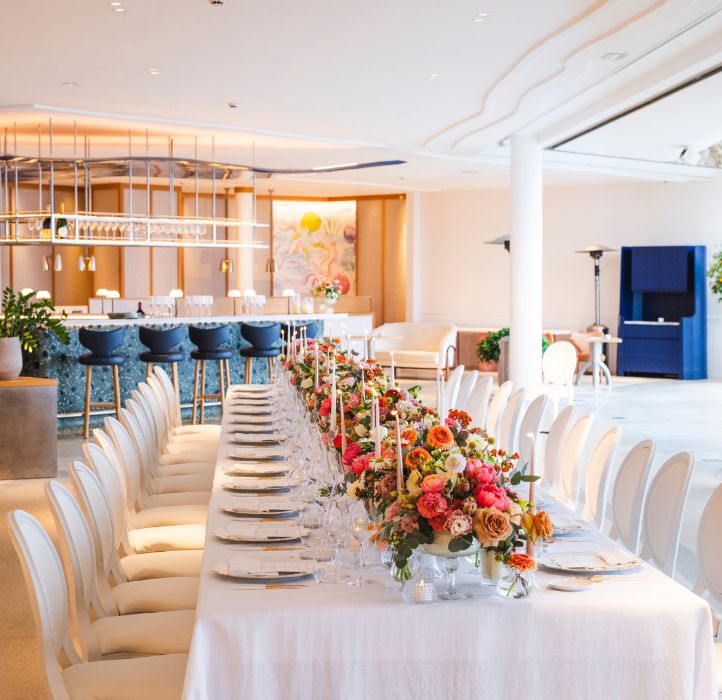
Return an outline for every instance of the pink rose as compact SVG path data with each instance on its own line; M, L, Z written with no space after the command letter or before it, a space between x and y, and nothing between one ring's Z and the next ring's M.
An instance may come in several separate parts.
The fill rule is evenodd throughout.
M346 402L346 406L351 409L356 408L360 405L360 399L359 395L354 393L349 396Z
M443 492L446 482L444 478L437 474L430 474L423 479L420 485L421 490L425 493L439 493Z
M371 456L370 454L365 454L357 457L352 460L350 464L350 469L354 474L358 476L365 471L369 469L369 464Z
M358 443L352 443L348 445L342 457L342 462L348 467L352 462L362 451L362 449Z
M447 517L445 523L445 529L449 531L452 537L460 537L470 533L472 529L472 519L469 515L465 514L460 510L453 510Z
M321 402L319 410L319 416L325 417L329 415L331 406L331 401L330 396Z
M422 495L417 504L417 508L420 514L425 518L430 519L442 514L447 510L447 503L445 498L438 493L429 493Z
M505 490L493 484L486 484L476 488L474 492L478 505L483 508L488 508L493 507L500 511L506 510L510 504L510 500Z
M290 379L290 383L291 385L295 385L297 383L297 379L296 375L292 375Z

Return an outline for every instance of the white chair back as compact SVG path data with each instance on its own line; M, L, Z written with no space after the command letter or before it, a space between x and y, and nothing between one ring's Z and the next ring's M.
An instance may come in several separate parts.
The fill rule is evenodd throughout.
M555 492L558 488L558 484L561 473L561 465L560 461L561 451L574 416L574 407L570 405L564 408L557 416L552 424L547 437L544 453L544 457L540 487L547 492Z
M526 390L522 388L515 391L508 400L501 417L498 439L498 446L505 450L509 454L515 454L518 450L518 439L519 429L522 418L522 411L526 395Z
M12 544L19 558L31 607L37 630L37 635L44 667L46 687L51 700L70 700L67 690L62 679L62 669L58 660L61 650L71 664L82 663L71 641L68 624L68 593L62 565L57 551L50 538L38 520L25 511L17 510L7 514Z
M486 423L485 427L488 434L498 440L499 437L501 418L513 389L513 382L507 381L500 386L489 404Z
M171 379L162 367L155 365L153 372L153 377L158 380L161 389L165 398L169 418L171 422L171 429L181 424L180 399L176 392Z
M464 375L460 383L458 395L457 394L456 406L451 407L459 410L467 411L467 406L470 395L475 386L479 376L479 370L472 370Z
M144 479L151 477L158 457L158 449L151 425L143 409L135 400L130 399L126 402L127 416L121 408L120 418L124 423L126 429L133 438L138 448L143 470ZM128 419L131 415L135 422Z
M586 466L585 473L584 505L581 514L584 519L594 524L597 529L602 530L605 522L608 485L610 468L615 449L621 433L621 428L616 426L607 430L600 438L593 449Z
M101 596L107 608L111 607L108 600L112 600L108 579L111 574L117 583L127 582L127 578L121 568L117 551L119 540L114 531L111 508L106 494L98 477L82 462L74 461L70 466L70 475L74 486L80 497L95 543L96 560L99 564L99 574L97 578Z
M579 479L584 448L591 427L594 420L594 414L586 414L577 420L569 430L567 437L560 451L561 487L558 493L560 499L572 508L576 508L579 498Z
M142 491L142 466L140 462L137 446L121 422L112 417L107 417L104 422L105 429L107 434L102 434L102 431L94 432L94 436L109 457L113 457L113 451L104 448L108 438L112 441L113 449L117 455L126 480L129 499L130 511L137 507L142 509L143 504ZM128 419L131 424L134 419L131 415Z
M451 373L448 380L445 384L445 406L447 410L455 409L459 392L460 384L464 374L464 365L458 365Z
M630 449L620 466L614 481L611 500L612 510L612 525L611 536L618 540L633 553L638 554L639 547L642 512L645 492L650 470L655 451L655 445L652 440L646 439L640 442Z
M691 454L684 452L670 457L660 468L650 483L645 503L642 532L642 556L670 577L674 577L679 543L682 517L692 474L694 459Z
M722 603L722 556L720 556L720 532L722 532L722 483L716 487L706 505L699 523L697 535L697 580L693 591L702 596L706 594L710 595L716 603Z
M58 481L50 481L45 484L45 490L59 537L61 555L70 589L71 612L73 623L73 627L76 632L82 657L87 660L99 660L101 656L100 644L91 622L90 611L94 614L94 619L117 613L117 609L108 612L100 601L96 579L97 565L93 539L80 506L70 491Z
M126 400L126 405L136 416L137 420L145 426L149 432L150 438L150 443L155 453L160 455L161 449L160 438L157 431L157 426L155 420L144 396L137 390L135 389L130 391L130 399Z
M161 405L156 394L147 383L142 382L138 386L139 392L145 403L146 410L154 423L158 442L162 453L164 451L168 441L168 422L162 410Z
M472 425L478 427L486 427L486 422L489 404L489 400L493 386L493 381L491 377L480 377L470 394L465 411L472 417Z
M543 383L546 384L571 386L573 381L577 363L577 355L576 350L573 344L567 341L558 341L549 345L542 358L542 363Z
M523 467L527 464L527 473L530 473L531 462L534 458L535 473L539 466L538 461L539 447L538 449L540 424L547 404L548 398L544 395L539 395L530 404L525 412L519 429L518 438L519 465Z

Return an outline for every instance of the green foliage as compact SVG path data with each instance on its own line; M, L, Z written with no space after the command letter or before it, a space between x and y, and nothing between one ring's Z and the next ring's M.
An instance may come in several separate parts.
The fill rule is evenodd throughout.
M70 340L69 334L61 321L67 316L63 313L62 317L53 317L55 307L50 299L36 299L33 292L26 294L16 293L12 288L8 287L3 290L2 305L2 311L3 315L0 319L0 337L6 338L13 337L19 337L22 349L31 354L38 346L38 337L41 332L46 331L54 333L62 344L68 344Z
M499 341L503 338L509 336L510 331L508 327L504 327L497 331L492 331L478 343L476 352L478 359L482 362L498 362L499 358ZM542 354L545 352L549 345L547 338L542 335Z
M718 302L722 302L722 248L713 254L711 264L707 271L707 275L710 279L710 288L713 294L717 295Z

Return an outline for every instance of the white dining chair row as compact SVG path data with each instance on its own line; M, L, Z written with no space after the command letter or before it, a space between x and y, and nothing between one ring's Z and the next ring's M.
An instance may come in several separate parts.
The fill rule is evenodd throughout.
M219 435L218 426L180 426L177 395L167 374L157 367L147 383L141 383L115 418L106 418L103 430L93 431L93 441L83 445L84 462L76 461L70 466L71 483L79 499L61 481L48 481L45 490L57 531L60 552L38 520L22 510L8 515L12 541L20 559L38 631L48 692L53 700L83 700L87 698L115 700L178 699L181 695L188 650L193 628L201 562L205 537L205 522Z

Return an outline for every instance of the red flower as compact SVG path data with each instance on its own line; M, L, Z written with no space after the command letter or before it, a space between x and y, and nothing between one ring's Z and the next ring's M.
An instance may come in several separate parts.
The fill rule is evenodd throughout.
M442 515L448 508L446 500L441 494L435 493L427 493L422 496L417 503L417 509L422 516L429 519Z
M493 507L501 511L507 510L510 504L510 500L505 490L493 484L486 484L476 488L474 492L478 505L483 508Z
M446 522L451 511L447 509L443 513L439 515L429 519L429 523L435 532L441 532L446 530Z
M325 417L329 415L331 407L331 398L329 397L322 401L319 410L319 416Z
M342 461L346 466L350 465L353 460L362 452L361 446L357 443L351 443L347 448L343 455Z

